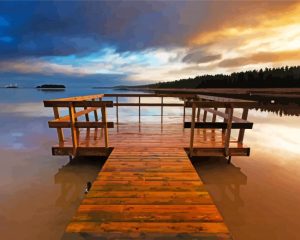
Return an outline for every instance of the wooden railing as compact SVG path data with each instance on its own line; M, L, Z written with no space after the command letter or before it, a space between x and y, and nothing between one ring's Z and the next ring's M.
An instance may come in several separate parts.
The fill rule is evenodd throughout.
M235 155L244 156L249 156L250 148L243 147L244 134L246 129L250 129L254 126L252 122L247 121L248 113L248 109L255 106L255 102L202 95L188 94L100 94L94 95L56 99L44 101L44 107L53 107L54 119L48 122L50 128L56 128L59 142L59 145L52 148L53 155L69 155L73 156L80 155L99 156L100 154L107 155L109 148L109 141L108 128L113 128L115 123L107 121L107 107L116 107L116 122L119 127L119 107L138 107L138 121L141 122L141 107L161 107L161 123L163 125L164 107L183 107L183 124L184 128L190 128L189 156L221 156L230 157ZM217 129L221 129L222 142L211 141L210 147L206 147L204 143L199 147L195 146L195 129L210 129L214 132ZM232 142L231 133L232 129L238 129L239 133L236 142L238 144L232 147ZM191 122L186 122L186 108L191 108ZM160 98L159 102L149 103L141 100L148 98ZM241 117L233 116L235 108L243 109ZM138 102L131 102L119 101L123 98L136 98ZM70 129L70 133L71 138L65 138L64 133L65 128ZM80 129L86 129L86 134L84 139L80 139ZM164 101L168 98L178 98L182 101L176 102ZM68 114L62 115L61 109L67 109ZM95 129L92 140L90 134L90 129ZM104 98L112 98L116 101L103 101ZM100 129L101 137L97 139L98 128ZM101 109L101 115L99 119L97 109ZM203 111L203 116L200 120L200 112ZM198 138L203 134L199 131ZM220 136L220 131L219 133L213 136ZM220 117L223 121L217 121ZM104 141L104 148L101 142ZM210 119L208 114L212 114Z
M189 155L193 157L194 151L194 133L195 129L222 129L223 134L225 135L224 146L224 156L227 157L234 155L234 153L230 152L230 146L231 129L239 129L238 143L242 145L244 137L245 129L252 129L254 123L247 121L248 113L249 108L253 106L256 102L224 98L206 96L198 95L199 99L196 101L186 101L184 108L192 108L191 122L185 122L184 125L185 128L191 128L190 142L189 151ZM234 110L237 108L242 108L243 110L241 118L233 116ZM211 122L207 122L207 116L208 112L212 114ZM202 122L200 119L200 112L202 108L204 112ZM224 120L221 122L216 122L217 116ZM220 109L225 109L225 112L221 112Z
M161 123L163 123L164 109L164 107L184 107L184 100L189 99L189 100L196 99L198 95L194 94L104 94L104 97L110 97L115 98L115 102L114 105L116 108L116 123L119 124L119 107L138 107L138 119L140 124L141 122L141 107L160 107L161 109ZM144 98L150 98L148 97L155 98L159 98L161 99L160 103L146 103L142 102L143 97ZM134 98L138 98L138 103L120 102L120 98L129 98L127 97ZM182 103L167 103L163 100L167 98L178 98L182 99Z
M105 146L107 149L109 145L108 140L108 128L114 128L114 122L108 122L107 120L106 107L113 107L113 101L102 101L103 94L98 95L94 95L75 97L55 99L56 100L48 100L44 101L44 107L53 107L54 117L55 119L48 122L50 128L56 128L59 142L59 145L63 145L64 141L64 128L70 128L71 132L72 142L73 146L72 155L75 156L79 145L79 129L82 128L90 129L91 128L102 128L104 131L104 136ZM60 116L60 110L64 108L68 108L68 115ZM101 122L99 119L97 109L101 108ZM90 121L90 113L94 113L94 121ZM85 116L85 121L78 121L81 116ZM82 109L79 112L78 109Z

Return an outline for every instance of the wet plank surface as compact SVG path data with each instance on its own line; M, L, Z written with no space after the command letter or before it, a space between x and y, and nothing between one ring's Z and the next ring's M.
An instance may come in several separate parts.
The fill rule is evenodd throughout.
M194 169L183 148L173 147L134 147L128 148L123 146L114 149L92 186L91 190L84 199L66 230L67 234L85 234L87 240L96 237L100 239L231 239L229 232L218 210L212 200L203 183Z
M157 148L162 146L166 148L188 148L190 143L190 129L184 129L182 124L177 123L159 124L154 124L144 123L140 124L136 123L117 124L115 128L109 130L109 136L108 143L109 147L122 148L124 147L133 148L137 146L141 149L150 147ZM224 150L225 136L222 130L206 129L196 129L195 134L194 143L195 153L202 152L203 156L215 156L224 155ZM104 137L103 129L94 129L86 130L80 129L79 136L78 155L97 155L105 152ZM72 149L72 140L66 137L64 142L60 145L53 146L57 152L53 155L69 155ZM231 137L229 146L233 151L237 151L237 153L231 155L247 155L248 151L247 147L240 143L233 137ZM200 148L198 152L196 148Z

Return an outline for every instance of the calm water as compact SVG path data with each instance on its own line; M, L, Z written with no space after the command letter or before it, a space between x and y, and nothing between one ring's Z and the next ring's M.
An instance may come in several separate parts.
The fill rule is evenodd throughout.
M61 92L45 92L34 89L0 89L0 157L0 239L60 239L66 226L76 210L81 200L84 196L83 191L85 183L93 180L103 164L103 159L95 159L80 161L70 164L67 157L51 157L50 147L56 142L56 135L54 129L48 129L47 121L52 117L51 109L45 109L41 100L69 96L113 92L107 89L79 89L74 88ZM281 116L270 111L250 110L249 119L254 122L254 129L246 132L245 143L251 147L251 157L234 157L230 166L223 159L193 159L193 163L201 176L225 220L235 239L298 239L298 234L300 214L300 119L296 116ZM143 115L142 121L160 121L160 109L143 109ZM136 109L121 111L122 119L136 121ZM167 114L170 121L181 114L181 110L175 109L168 109ZM109 113L109 119L114 120L114 113L112 109ZM297 113L299 109L295 109L288 112Z

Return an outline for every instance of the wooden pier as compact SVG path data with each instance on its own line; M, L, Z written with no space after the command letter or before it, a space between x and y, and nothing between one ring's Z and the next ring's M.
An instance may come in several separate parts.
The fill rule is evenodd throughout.
M105 164L66 230L66 234L71 236L84 233L88 237L102 237L99 239L231 239L229 232L223 219L205 188L203 183L190 162L188 156L225 156L229 161L231 156L246 156L250 155L250 149L243 144L245 129L251 129L253 124L247 121L248 109L253 106L253 102L231 99L224 99L198 95L117 94L99 95L45 101L45 107L53 107L55 119L48 122L49 126L57 129L59 143L52 148L53 155L86 156L109 156ZM141 121L141 107L161 107L161 121L157 123L148 123ZM138 107L138 117L136 122L120 121L119 107ZM182 116L177 116L172 123L163 115L165 107L174 107L181 108ZM115 122L107 118L107 108L116 107ZM162 100L158 103L146 103L142 101L143 97L156 97ZM126 102L121 102L122 97L131 98L138 98L138 103ZM60 116L59 108L67 108L69 114L65 116ZM182 102L170 103L164 99L177 97ZM234 116L233 111L237 108L241 108L240 117ZM232 129L238 129L237 139L232 137ZM70 128L70 136L65 136L63 128Z

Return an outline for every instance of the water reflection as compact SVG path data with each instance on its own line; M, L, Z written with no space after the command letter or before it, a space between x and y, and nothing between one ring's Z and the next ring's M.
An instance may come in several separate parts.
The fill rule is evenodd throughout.
M210 194L212 195L213 199L219 210L225 219L227 224L230 222L230 226L241 226L245 224L245 217L242 213L241 209L242 210L245 204L241 196L241 187L247 185L247 176L240 170L242 169L232 164L228 164L226 159L222 157L218 158L218 157L205 158L193 157L191 160L197 172L201 178Z
M60 206L64 208L70 205L70 203L78 202L82 198L85 186L88 181L93 182L99 172L103 166L107 158L101 157L94 158L88 157L90 158L86 158L80 157L82 158L77 158L73 159L67 164L61 167L58 171L54 176L54 180L55 184L60 184L60 194L56 201L56 206Z
M0 138L1 160L0 234L3 239L58 239L64 232L66 226L74 215L81 200L84 196L84 188L87 181L93 182L104 163L105 159L77 159L60 167L66 161L66 157L51 157L50 148L56 139L55 132L48 128L47 122L53 114L43 107L42 100L58 97L92 94L102 92L102 90L87 91L87 89L67 90L63 94L38 92L33 89L19 90L14 91L18 94L11 98L12 91L0 90L0 122L1 134ZM300 130L299 126L300 106L296 100L270 102L270 99L260 99L260 107L249 112L249 121L254 121L254 129L246 131L245 142L251 149L251 155L247 158L234 158L232 164L228 165L225 159L219 158L209 158L193 159L193 163L224 218L226 223L236 239L297 239L300 214L298 210L300 199L300 163L299 159L300 153L299 143ZM138 122L138 107L120 108L120 132L122 124L129 121ZM161 122L160 113L160 108L142 107L142 122ZM164 108L164 123L175 122L182 122L182 108ZM115 121L115 107L109 113L109 121ZM88 235L77 235L78 239L93 239ZM168 128L161 128L162 132L166 132ZM289 227L280 227L283 223ZM190 109L186 112L190 115ZM73 235L70 239L76 239ZM151 102L151 98L146 101Z
M222 157L218 158L219 157L193 157L191 160L197 172L201 178L203 182L207 185L214 185L214 187L218 189L219 194L218 201L222 201L227 203L228 205L232 205L234 210L243 205L245 205L240 195L240 187L247 184L247 176L242 172L240 168L232 164L228 164L226 159Z
M259 110L263 112L269 112L276 113L274 114L281 116L279 117L286 116L299 116L300 114L300 105L294 102L290 102L285 104L281 103L282 104L273 104L269 102L267 103L263 102L262 101L256 109L255 107L255 110Z

